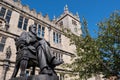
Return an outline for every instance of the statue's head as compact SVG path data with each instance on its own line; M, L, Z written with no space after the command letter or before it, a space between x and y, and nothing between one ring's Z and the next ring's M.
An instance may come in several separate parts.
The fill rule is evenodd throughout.
M33 33L34 34L36 34L37 30L36 24L35 26L34 24L29 26L29 31Z

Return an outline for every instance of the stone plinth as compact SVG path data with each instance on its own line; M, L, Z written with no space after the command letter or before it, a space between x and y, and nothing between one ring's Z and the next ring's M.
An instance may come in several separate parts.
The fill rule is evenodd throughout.
M45 75L41 74L43 75L36 75L25 77L17 77L9 80L59 80L58 76L56 75L50 75L52 76L48 75L44 74Z

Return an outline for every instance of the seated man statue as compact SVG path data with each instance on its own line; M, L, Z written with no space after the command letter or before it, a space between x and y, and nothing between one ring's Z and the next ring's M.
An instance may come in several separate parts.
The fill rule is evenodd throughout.
M15 54L17 54L16 58L16 62L13 74L12 73L12 78L16 77L16 75L19 69L20 66L21 70L20 76L24 76L26 75L25 72L26 68L31 67L39 66L37 67L39 67L41 71L40 70L40 74L44 74L53 75L51 74L55 73L54 68L55 67L63 63L63 61L61 60L59 60L56 58L55 57L52 53L50 46L50 45L46 40L42 38L37 36L36 32L37 28L35 25L30 25L29 30L29 32L24 32L20 35L21 36L15 39L15 43L17 48L17 53Z

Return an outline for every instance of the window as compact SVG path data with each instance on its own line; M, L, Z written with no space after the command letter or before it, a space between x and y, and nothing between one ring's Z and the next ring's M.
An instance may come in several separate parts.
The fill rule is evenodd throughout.
M3 17L4 17L5 13L6 13L6 9L2 7L0 12L0 16Z
M24 29L22 30L27 30L28 20L28 19L22 16L19 17L18 28Z
M56 42L55 36L56 38L55 32L53 32L53 41Z
M44 37L45 33L45 27L41 26L40 24L34 23L37 27L37 33L38 37Z
M19 18L18 28L22 28L23 18L21 15Z
M56 37L55 37L57 44L59 42L58 33L56 33Z
M58 39L59 37L59 43L61 43L61 35L59 33L58 37L59 35Z
M57 33L58 32L53 32L53 41L56 43L61 43L61 34Z
M77 25L77 22L74 20L72 20L72 24L75 25Z
M12 11L8 10L6 16L6 18L5 18L9 24L9 22L11 17Z
M63 21L62 21L58 24L61 26L63 26Z
M41 25L38 25L38 35L40 38L41 34Z
M6 40L6 37L2 36L0 38L0 51L2 51L3 52Z
M45 29L46 28L42 27L42 37L44 37L44 33Z
M6 18L6 20L9 24L11 16L12 12L12 11L5 9L7 8L2 7L0 12L0 16L4 18L5 20Z
M39 37L44 37L45 31L45 27L44 27L40 25L38 25L38 32L37 32Z
M28 19L25 18L23 29L24 30L26 30L27 29Z

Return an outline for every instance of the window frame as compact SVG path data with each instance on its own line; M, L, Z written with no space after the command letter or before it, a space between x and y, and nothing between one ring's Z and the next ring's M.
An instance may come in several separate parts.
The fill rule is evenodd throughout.
M63 26L63 22L62 20L59 24L59 26Z
M9 23L11 19L12 12L13 11L4 7L1 7L0 10L0 16L4 18L4 20L5 18L8 23ZM4 13L3 11L4 8ZM8 18L8 19L7 20L7 18Z
M18 26L18 28L23 30L27 30L28 24L29 19L25 17L24 18L21 14L19 17Z
M7 39L8 38L4 36L0 36L0 52L3 52L5 45Z
M77 22L74 20L72 20L72 24L76 26L77 26Z
M44 38L45 34L45 27L38 23L35 23L33 24L37 26L37 36L40 37Z
M61 34L57 32L53 31L53 42L59 44L61 43Z

